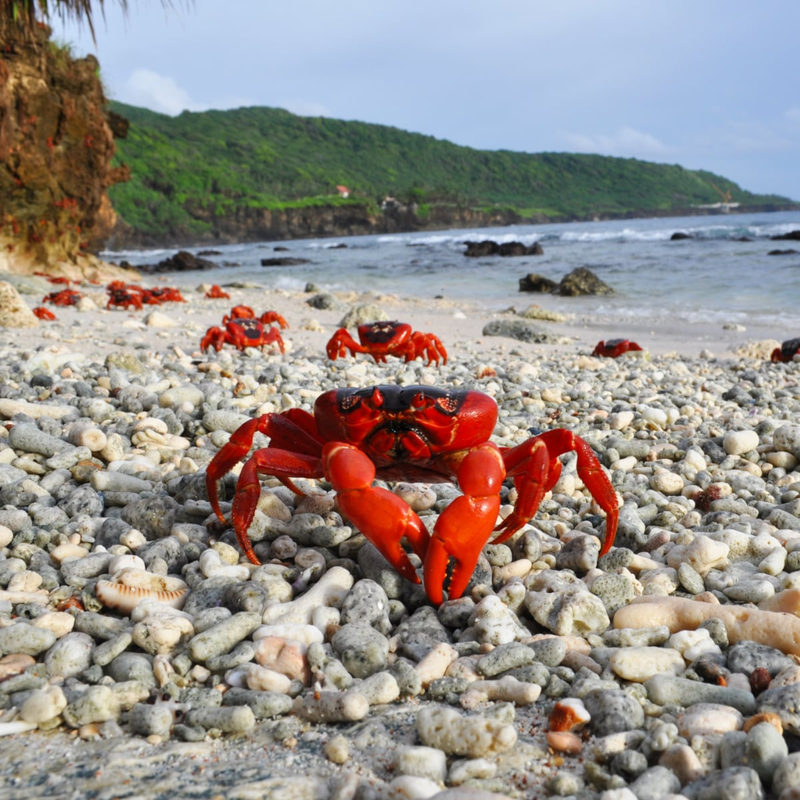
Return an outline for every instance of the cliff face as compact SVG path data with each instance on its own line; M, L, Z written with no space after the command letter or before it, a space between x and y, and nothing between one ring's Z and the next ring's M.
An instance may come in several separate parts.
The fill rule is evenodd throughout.
M48 27L37 28L33 42L4 42L0 54L0 271L22 273L39 270L76 277L96 272L97 260L88 255L103 242L114 226L117 218L105 193L108 186L130 177L126 167L111 169L110 162L115 150L112 122L119 132L124 132L124 120L107 118L106 103L98 73L98 62L91 56L77 60L50 41Z
M173 230L166 241L164 236L149 236L134 231L120 220L106 243L111 248L181 246L233 243L251 241L267 241L408 232L454 228L502 226L523 223L547 222L546 218L523 218L511 211L486 213L478 210L451 206L432 206L423 213L415 206L393 205L377 212L367 204L343 206L292 208L276 211L268 209L241 208L226 216L209 216L199 209L194 210L193 216L207 223L212 231L204 235Z

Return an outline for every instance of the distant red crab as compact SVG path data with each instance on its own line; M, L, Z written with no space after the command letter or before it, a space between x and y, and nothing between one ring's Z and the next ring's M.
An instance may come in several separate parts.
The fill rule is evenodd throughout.
M224 329L216 326L210 327L201 341L200 346L201 350L205 350L210 346L219 351L224 344L231 344L241 351L248 347L261 347L271 344L277 344L282 354L285 352L285 346L279 328L263 323L260 319L248 318L233 319L227 318Z
M776 362L782 362L787 363L793 361L795 356L800 354L800 337L784 341L780 348L775 348L772 352L771 357L771 361Z
M330 389L316 399L313 414L297 408L253 418L238 428L210 462L206 474L207 497L219 519L225 522L219 503L217 482L249 453L256 431L271 437L267 447L256 451L243 465L232 502L231 520L239 543L250 562L259 564L248 535L260 496L259 475L274 476L295 493L304 494L293 484L293 478L327 479L337 493L338 507L402 576L415 583L421 583L401 543L404 538L423 563L424 588L431 602L441 604L450 560L454 562L448 589L450 599L463 595L482 550L493 531L500 532L494 542L506 541L535 515L545 493L553 488L561 473L560 455L576 450L578 474L607 516L605 538L600 554L608 552L615 538L619 513L618 497L589 444L567 429L550 430L509 449L489 441L498 419L498 407L491 397L478 391L415 386L386 385L364 388ZM386 481L453 482L464 492L440 514L430 535L420 518L402 499L387 489L371 486L376 477ZM501 486L506 478L512 479L518 495L513 511L497 525Z
M107 289L109 297L107 304L107 309L114 307L122 307L126 309L132 307L140 311L143 307L142 294L138 289L140 287L124 287L122 288L111 288Z
M387 355L403 358L408 362L420 357L426 358L428 365L441 359L443 364L447 364L447 352L440 339L433 334L414 331L410 324L393 321L380 321L358 325L357 331L360 343L356 342L345 328L337 329L327 344L327 355L332 360L346 356L349 349L351 355L358 353L369 353L377 363L386 362Z
M600 341L595 347L592 355L605 357L616 358L624 353L631 351L641 351L642 349L637 343L626 339L611 339L613 340Z
M211 286L211 287L205 294L205 299L230 299L230 295L226 292L222 290L220 286L215 284Z
M32 309L32 313L39 319L49 321L53 321L57 319L56 315L52 312L42 306L39 306Z
M156 288L144 290L143 303L148 304L160 304L166 302L178 302L182 303L186 302L179 289L172 287L156 287Z
M277 312L272 310L264 312L260 317L256 317L255 313L251 307L243 305L239 305L232 308L230 313L223 316L222 324L227 324L230 320L245 319L257 319L265 325L277 323L282 330L290 327L284 317Z
M54 284L69 285L71 282L71 280L65 277L61 276L52 276L48 274L43 272L36 271L32 274L45 278L49 283Z
M42 301L44 303L50 303L59 306L65 306L76 305L83 296L82 292L75 290L65 289L60 291L51 293L45 296Z

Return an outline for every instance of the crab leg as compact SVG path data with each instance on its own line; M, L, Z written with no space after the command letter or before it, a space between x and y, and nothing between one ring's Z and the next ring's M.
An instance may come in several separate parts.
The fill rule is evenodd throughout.
M491 442L476 448L465 456L457 472L457 481L464 494L452 502L438 517L427 551L424 564L425 590L430 600L437 605L443 601L443 587L450 558L455 561L448 592L451 599L460 597L469 583L481 552L495 526L500 506L499 494L505 475L503 460L498 448Z
M607 514L605 539L600 555L607 553L614 541L618 522L619 506L615 490L588 443L567 429L556 429L542 434L514 448L504 451L503 456L509 476L513 477L519 495L514 511L496 529L503 532L494 542L504 542L534 516L545 493L554 487L561 473L560 455L572 451L577 452L577 472L600 507Z
M352 356L358 353L367 353L368 349L356 342L345 328L340 328L333 334L326 347L328 357L332 360L341 357L346 357L348 348Z
M372 486L376 473L375 466L364 453L351 445L332 441L323 447L322 462L324 474L336 491L338 504L343 513L373 544L397 572L413 583L420 582L413 566L401 544L401 539L406 538L414 551L421 559L425 558L429 536L426 528L415 512L399 497L386 489Z
M297 453L319 457L321 450L321 443L316 436L316 429L313 417L305 411L295 409L281 414L266 414L252 419L240 426L231 436L229 440L215 455L206 470L206 488L207 496L216 515L222 522L226 522L220 510L216 482L246 456L250 450L256 431L271 437L271 443L288 450L290 448ZM300 473L294 477L303 477Z
M232 504L231 518L238 542L252 564L261 564L253 549L247 532L254 518L261 491L259 475L264 474L276 477L293 490L297 491L289 478L318 478L322 476L319 457L274 448L267 448L257 451L244 465L240 474Z

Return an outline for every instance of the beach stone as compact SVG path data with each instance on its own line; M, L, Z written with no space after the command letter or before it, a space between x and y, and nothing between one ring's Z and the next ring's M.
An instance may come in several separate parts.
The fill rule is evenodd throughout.
M8 328L33 328L39 326L39 321L13 285L6 281L0 281L0 326Z
M756 700L752 692L733 687L718 686L684 678L664 675L656 675L645 682L648 698L652 702L662 706L677 706L686 707L698 704L716 704L733 707L743 714L750 715L756 711ZM761 710L762 694L759 698L759 710Z
M42 628L38 628L26 623L19 622L4 628L0 628L0 655L14 654L16 653L35 656L47 651L54 645L57 639L52 631Z
M576 578L571 580L565 577L568 573L562 574L552 570L545 570L526 581L527 593L525 599L525 606L536 622L559 636L576 635L584 635L588 632L602 632L609 626L609 617L602 600L589 592L583 583Z
M726 433L723 439L723 447L726 453L730 455L741 455L757 448L760 442L759 437L757 432L753 430L742 430L740 431L730 431Z
M775 676L782 670L795 664L792 659L776 648L750 641L744 641L731 646L728 652L728 668L733 672L740 672L749 676L755 669L760 668L768 669L770 676Z
M742 766L729 768L702 778L683 788L683 793L691 800L704 800L708 798L717 798L721 800L762 800L765 796L760 777L756 771L748 767Z
M352 622L359 622L368 623L380 633L384 635L388 634L392 628L388 612L389 600L383 588L377 582L367 579L363 579L355 584L343 601L341 609L341 621L343 625Z
M417 714L417 731L420 739L424 745L438 749L448 755L466 756L470 758L482 758L503 752L513 747L517 739L516 731L512 725L480 715L464 717L453 709L437 707L425 707Z
M772 785L772 789L775 795L780 798L784 798L784 792L795 790L800 786L800 753L795 752L788 755L777 768L773 776ZM788 800L796 800L795 795L789 795Z
M744 720L743 715L733 707L714 703L696 703L679 714L677 719L677 723L680 734L688 739L696 735L705 736L716 734L722 734L742 728Z
M288 714L292 707L292 699L288 694L266 691L255 691L235 687L231 687L223 696L222 704L226 706L233 705L246 705L252 710L256 719L269 719Z
M188 643L188 653L195 662L204 663L211 657L228 653L240 642L251 635L261 625L261 614L249 612L239 612L194 636Z
M95 646L92 637L84 633L74 632L68 634L56 642L48 651L45 657L45 663L48 674L52 677L76 677L91 666L93 650Z
M112 690L108 686L98 685L89 687L73 701L68 704L63 712L63 717L66 723L75 729L94 722L102 722L117 718L120 713L119 701Z
M590 726L592 733L596 736L606 736L610 734L634 729L640 727L644 720L644 713L640 704L633 697L618 689L606 690L596 689L587 693L583 700L585 706L591 717Z
M620 649L613 653L609 661L610 666L614 673L625 680L642 683L657 674L670 674L678 675L685 670L685 663L682 655L677 651L670 648L656 647L629 647Z
M349 673L356 678L365 678L375 673L386 669L389 646L388 639L367 623L348 623L338 630L331 641L332 647Z
M800 425L796 424L784 424L777 428L773 433L773 445L776 450L792 453L796 458L800 459Z
M174 719L172 709L166 704L158 704L153 705L141 703L137 703L130 711L128 715L128 724L131 732L145 737L153 735L159 736L163 741L169 738Z
M31 693L20 708L20 719L38 724L48 721L58 716L67 707L67 700L60 686L54 685Z
M788 744L779 731L770 722L763 722L754 726L748 731L745 748L746 764L756 771L763 782L768 786L777 769L789 753Z
M678 796L681 789L680 781L672 771L662 766L655 766L646 770L630 784L630 789L637 800L656 800L674 795Z

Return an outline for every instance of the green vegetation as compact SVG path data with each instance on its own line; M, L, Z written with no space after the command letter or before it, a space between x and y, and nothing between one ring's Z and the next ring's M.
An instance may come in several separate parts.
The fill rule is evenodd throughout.
M215 230L215 220L253 209L279 210L304 206L363 205L374 214L385 197L392 196L400 203L416 203L421 225L436 206L447 205L490 212L511 211L526 219L570 219L604 215L677 212L695 205L732 201L747 205L784 205L791 202L784 197L755 195L724 178L708 172L637 160L590 155L553 153L533 154L476 150L391 127L358 122L296 116L284 110L271 108L242 108L228 111L184 112L175 118L115 102L111 108L131 121L128 138L118 141L117 162L129 164L133 179L108 190L116 211L136 234L158 237L203 235ZM350 198L337 196L336 185L348 186Z

